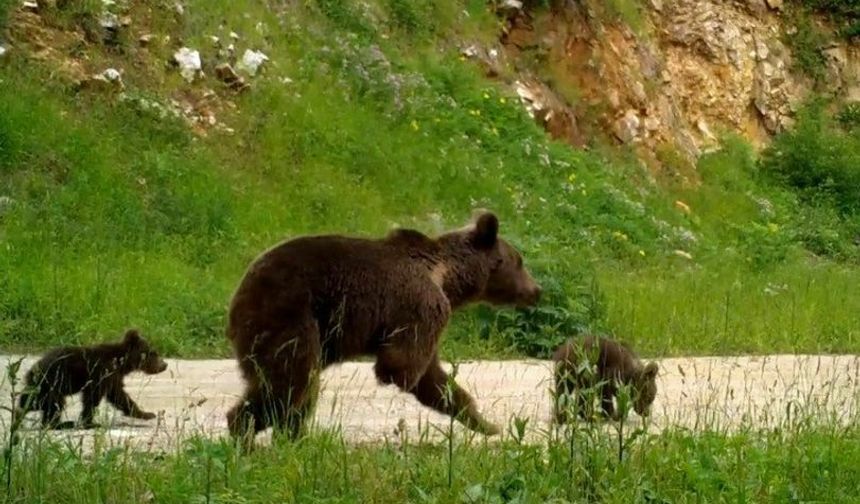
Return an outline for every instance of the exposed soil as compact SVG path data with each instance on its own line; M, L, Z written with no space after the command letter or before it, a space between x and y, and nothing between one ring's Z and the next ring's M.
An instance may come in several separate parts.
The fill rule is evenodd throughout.
M843 423L854 421L860 413L860 356L803 356L783 355L760 357L662 359L658 395L648 427L652 432L674 426L696 430L776 427L810 417ZM127 419L106 404L100 408L100 422L106 427L99 431L62 431L50 435L80 437L87 443L98 434L117 444L129 443L139 448L169 448L195 434L216 437L225 435L225 415L243 389L234 360L169 360L169 370L158 376L131 375L126 381L128 390L145 410L159 412L159 418L150 422ZM380 387L375 380L370 363L346 363L327 369L323 375L323 388L314 420L315 429L339 429L351 442L376 442L441 438L448 427L448 418L431 411L392 386ZM530 361L484 361L460 363L457 380L474 394L483 412L494 421L509 424L513 416L529 417L529 436L535 440L550 428L551 394L551 363L534 360ZM24 435L37 435L38 413L29 414ZM6 378L0 387L0 405L10 405L10 386ZM78 398L72 398L66 416L74 419L81 407ZM4 430L9 424L9 413L4 411L0 426ZM12 357L0 357L4 369ZM468 431L455 424L458 436ZM642 420L633 415L630 421L638 425ZM26 358L23 369L34 361Z

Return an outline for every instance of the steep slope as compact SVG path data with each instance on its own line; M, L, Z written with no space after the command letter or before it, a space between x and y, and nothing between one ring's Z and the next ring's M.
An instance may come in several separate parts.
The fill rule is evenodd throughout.
M826 205L812 207L793 189L760 177L753 151L742 141L728 138L723 149L703 157L696 166L667 148L659 160L697 184L666 181L626 149L587 139L616 124L614 108L603 115L563 115L558 123L566 142L552 141L529 115L547 118L536 104L537 88L565 107L570 100L535 76L536 86L515 86L529 75L494 64L492 57L521 59L514 48L493 52L504 19L478 1L270 2L67 1L9 4L0 67L0 233L0 341L10 349L99 338L137 324L170 354L226 354L222 330L226 301L249 259L276 241L300 233L338 232L378 234L397 224L432 232L463 224L475 206L494 208L502 217L503 232L521 248L549 295L545 306L530 312L468 311L456 320L444 350L456 356L543 354L567 334L586 328L615 330L654 353L856 349L859 306L851 219ZM624 69L625 51L639 47L621 28L610 28L600 44L617 39L620 57L606 55L607 68ZM701 130L687 116L690 108L676 103L678 128L700 150ZM612 102L586 74L569 89ZM626 109L639 86L629 78L630 88L618 93L619 110ZM528 11L530 15L562 30L554 11ZM670 90L689 92L696 86L680 79ZM670 127L657 144L673 141L676 129ZM831 245L812 250L807 235ZM588 144L589 150L572 149L569 143Z

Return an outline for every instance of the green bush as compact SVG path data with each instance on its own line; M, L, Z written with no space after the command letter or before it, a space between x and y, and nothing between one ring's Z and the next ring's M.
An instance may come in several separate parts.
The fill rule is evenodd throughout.
M786 186L796 190L809 203L819 204L830 201L843 215L858 213L860 207L860 136L837 129L832 119L826 115L823 102L818 101L811 104L799 113L796 128L777 137L773 143L764 153L762 159L762 170Z
M433 31L434 27L433 18L433 2L426 0L387 0L386 5L388 9L392 24L397 28L410 33L414 36L428 33Z
M834 22L841 26L841 34L848 38L856 36L860 33L860 0L795 0L795 3L814 12L826 15Z
M821 80L825 77L826 59L821 49L828 41L827 35L815 25L811 17L806 12L797 12L793 17L793 24L797 32L786 37L785 41L791 49L796 68L816 80Z
M580 273L574 278L561 279L558 275L536 271L536 276L539 280L543 289L541 304L535 308L515 310L482 310L479 315L483 336L487 338L494 334L498 335L506 344L517 352L531 357L548 358L557 347L567 339L583 332L600 328L605 318L605 299L595 279L590 279Z

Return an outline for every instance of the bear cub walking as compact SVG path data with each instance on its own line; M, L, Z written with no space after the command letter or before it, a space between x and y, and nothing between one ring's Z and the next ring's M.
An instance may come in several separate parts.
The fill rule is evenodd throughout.
M580 339L572 339L563 344L555 351L553 358L555 369L555 389L554 416L557 423L563 424L568 422L569 408L565 406L571 400L571 394L581 390L597 387L597 392L600 396L602 409L606 416L615 420L619 419L613 403L620 386L631 385L634 411L641 416L647 416L657 393L656 379L659 367L654 361L644 365L630 348L616 341L601 337L587 335ZM579 396L578 401L578 413L584 419L588 419L591 402Z
M141 371L147 374L159 374L167 368L167 364L150 346L137 330L131 329L126 332L122 341L118 343L108 343L86 347L61 347L48 351L25 375L26 387L19 400L19 409L16 413L16 422L20 422L28 411L42 411L42 426L49 428L69 428L74 426L73 422L59 422L65 406L66 397L81 392L83 408L80 418L81 428L92 428L97 426L93 421L93 414L104 397L127 416L147 420L155 418L155 414L143 411L124 390L123 378L134 371Z

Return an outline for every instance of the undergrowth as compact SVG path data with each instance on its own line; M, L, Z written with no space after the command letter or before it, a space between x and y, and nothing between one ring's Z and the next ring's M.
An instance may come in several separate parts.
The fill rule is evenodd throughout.
M321 432L296 443L277 443L245 457L230 442L195 438L185 441L182 448L166 452L142 452L105 443L88 452L63 442L34 438L20 445L11 462L14 476L6 488L4 502L130 502L462 502L466 503L587 502L627 503L632 502L855 502L860 476L860 434L855 427L820 427L789 432L771 431L744 431L736 433L671 431L661 434L631 436L625 453L618 459L616 441L610 432L584 428L547 433L541 443L521 443L515 435L501 444L457 438L450 451L443 445L401 440L380 445L348 445L337 432Z

